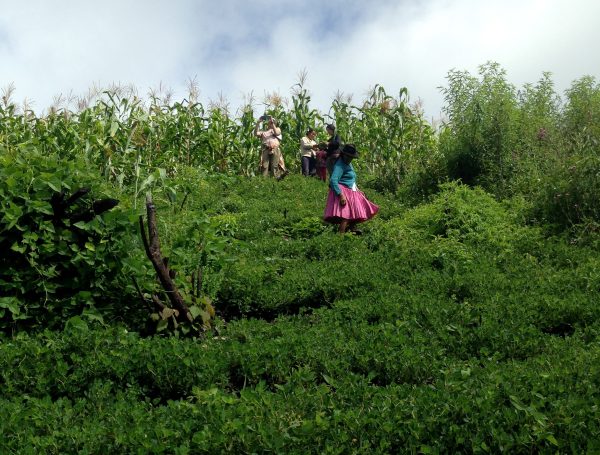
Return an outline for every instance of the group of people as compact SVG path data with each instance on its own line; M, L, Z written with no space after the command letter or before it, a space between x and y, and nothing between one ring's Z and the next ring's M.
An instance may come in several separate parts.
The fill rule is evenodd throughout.
M325 127L329 138L326 143L317 144L314 140L316 136L316 131L310 128L300 142L300 146L302 173L306 176L316 176L325 182L327 174L331 175L335 162L339 157L342 144L339 135L336 133L334 124L329 124Z
M368 200L356 185L356 173L351 163L359 156L358 152L353 144L342 144L333 124L329 124L325 127L329 138L327 142L319 144L315 141L316 133L315 129L309 129L300 142L300 149L302 173L306 176L314 175L325 181L329 174L329 192L324 213L324 220L328 222L338 224L340 233L351 232L360 233L356 225L374 217L380 208ZM280 149L281 137L281 129L277 127L273 118L269 116L261 116L255 127L255 135L261 139L261 149L260 168L263 176L272 175L280 179L289 173L286 167ZM264 130L260 130L261 122L267 122L268 127Z

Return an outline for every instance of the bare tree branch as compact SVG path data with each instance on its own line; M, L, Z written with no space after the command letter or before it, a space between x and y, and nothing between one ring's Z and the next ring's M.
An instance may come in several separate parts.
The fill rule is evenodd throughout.
M172 307L177 311L181 320L193 321L193 317L177 288L169 271L168 266L168 259L164 259L161 252L156 220L156 209L153 203L151 195L147 195L146 201L148 232L147 237L145 231L143 219L140 215L140 225L145 249L148 257L152 263L158 278L171 303Z

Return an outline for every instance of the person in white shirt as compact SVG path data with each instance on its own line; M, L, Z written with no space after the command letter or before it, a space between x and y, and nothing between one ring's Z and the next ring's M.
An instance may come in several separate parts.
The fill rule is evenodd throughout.
M318 148L317 144L314 140L316 136L316 131L312 129L308 129L306 136L302 137L300 141L300 148L301 162L302 174L305 176L313 176L316 172L316 160L315 153Z

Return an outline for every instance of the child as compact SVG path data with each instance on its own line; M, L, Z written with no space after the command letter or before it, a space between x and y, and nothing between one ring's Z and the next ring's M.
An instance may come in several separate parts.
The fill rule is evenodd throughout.
M316 153L316 176L323 181L327 180L326 179L327 171L326 163L327 153L325 150L319 149Z

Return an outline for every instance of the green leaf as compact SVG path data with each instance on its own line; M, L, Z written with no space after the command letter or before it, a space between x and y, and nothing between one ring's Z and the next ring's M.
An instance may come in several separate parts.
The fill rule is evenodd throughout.
M57 192L60 192L61 190L60 186L60 182L58 182L46 181L47 185L53 190Z
M165 330L167 328L168 324L168 320L162 319L158 322L157 327L157 329L156 327L157 332L161 332Z
M189 307L189 310L195 320L202 312L202 311L197 305L193 305Z
M204 324L208 324L210 322L211 318L210 314L207 312L202 310L200 313L200 315Z
M81 315L91 321L97 321L101 323L102 324L104 324L104 320L102 315L97 309L92 307L93 308L86 308ZM82 292L79 293L82 294Z
M177 193L175 189L171 187L166 187L165 190L170 201L173 203L177 201Z
M325 374L322 374L323 377L326 383L334 387L335 387L335 381L329 376Z
M518 400L518 398L512 395L510 396L509 396L511 403L516 409L522 411L526 411L526 407Z
M88 326L86 322L78 316L72 316L67 322L65 326L66 329L71 329L83 331L87 331L88 330Z
M152 174L150 174L142 183L140 187L139 192L143 191L145 189L151 185L156 179L154 175Z
M552 444L556 446L559 446L559 444L555 437L551 434L550 434L546 436L546 439Z
M24 245L20 245L20 244L16 242L11 246L11 250L16 251L14 252L22 253L22 254L26 252L26 248Z
M20 314L19 301L17 298L13 297L0 297L0 308L4 308L9 310L15 316Z

